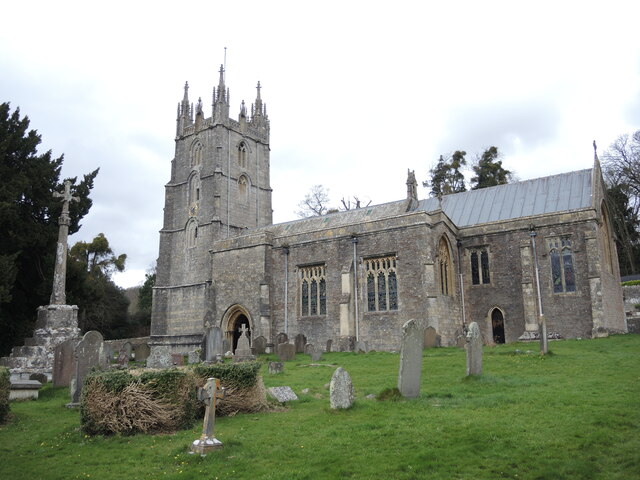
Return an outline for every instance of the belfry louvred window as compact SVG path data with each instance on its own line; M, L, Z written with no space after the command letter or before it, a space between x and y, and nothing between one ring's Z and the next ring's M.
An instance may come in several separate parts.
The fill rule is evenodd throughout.
M325 265L315 265L313 266L299 267L300 308L300 312L301 316L309 316L326 315L326 290Z
M397 261L395 256L387 256L383 257L364 259L364 265L366 278L367 306L367 311L386 311L398 309L397 274Z

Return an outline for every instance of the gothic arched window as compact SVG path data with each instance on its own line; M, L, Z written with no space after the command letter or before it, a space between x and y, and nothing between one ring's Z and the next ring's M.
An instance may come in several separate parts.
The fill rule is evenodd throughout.
M307 316L326 315L326 290L325 265L314 265L316 266L300 267L299 272L300 298L301 316Z
M242 168L246 168L247 166L247 147L245 143L241 142L238 147L238 165Z
M191 151L191 166L201 165L202 164L203 156L203 148L202 144L198 141L196 141L193 145Z
M186 245L188 248L192 248L196 246L198 234L198 225L195 219L191 219L187 224L185 235L186 235Z
M189 205L192 206L197 203L200 199L201 189L201 183L200 178L197 172L194 172L189 179Z
M389 256L387 257L382 257L366 259L364 263L367 285L367 311L386 311L398 309L396 260L396 256Z
M487 248L479 248L471 251L470 255L471 267L471 273L472 285L489 284L490 282L489 257Z
M438 265L440 285L440 293L447 296L452 295L453 290L452 285L453 276L452 275L452 261L448 242L444 236L440 240L438 248Z
M247 202L248 200L248 180L246 176L245 175L241 175L238 180L238 199L243 202Z
M551 265L551 277L553 293L576 292L576 285L572 251L572 243L569 237L555 238L548 240L549 250L549 256Z

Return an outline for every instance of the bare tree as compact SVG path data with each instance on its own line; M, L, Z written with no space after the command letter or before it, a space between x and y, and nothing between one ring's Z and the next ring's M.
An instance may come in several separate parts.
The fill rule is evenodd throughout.
M342 198L341 200L342 206L343 204L342 210L347 211L349 210L363 208L368 206L373 202L370 200L366 201L367 203L363 205L363 201L358 198L355 194L353 197Z
M321 185L314 185L302 201L299 202L298 206L299 210L295 212L300 218L304 218L312 216L318 216L326 214L331 209L328 205L330 200L329 195L329 191Z

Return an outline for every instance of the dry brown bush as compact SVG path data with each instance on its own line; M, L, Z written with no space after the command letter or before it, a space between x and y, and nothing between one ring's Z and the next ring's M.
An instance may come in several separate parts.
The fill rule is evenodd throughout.
M255 385L249 388L243 387L238 387L231 384L225 385L225 397L217 402L216 409L216 415L225 416L235 415L237 413L252 413L269 410L269 405L266 398L266 390L263 382L262 377L258 377Z
M179 423L178 413L174 407L161 399L153 398L152 393L137 381L125 387L123 391L116 395L109 391L101 384L97 383L88 391L85 405L87 415L91 417L95 425L113 433L149 432L158 430L167 431L175 430Z

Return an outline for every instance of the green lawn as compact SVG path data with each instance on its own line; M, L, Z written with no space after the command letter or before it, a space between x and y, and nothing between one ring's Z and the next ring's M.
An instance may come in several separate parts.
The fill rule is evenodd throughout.
M79 431L79 412L63 407L69 398L66 389L44 388L38 401L11 403L12 415L7 425L0 427L0 479L311 479L555 479L640 479L640 336L628 335L603 339L550 342L551 355L539 357L536 344L513 344L484 349L484 377L465 379L465 351L447 347L424 352L421 397L411 400L382 402L364 397L396 385L399 355L387 353L352 354L342 353L325 354L320 366L309 366L309 356L301 355L285 365L285 374L270 376L263 365L263 376L266 386L290 385L301 398L285 411L220 418L216 424L217 437L226 445L223 450L202 457L188 454L190 442L199 437L201 425L172 435L87 437ZM354 407L347 411L331 411L325 386L338 365L350 372L358 395ZM309 387L310 394L299 393Z

